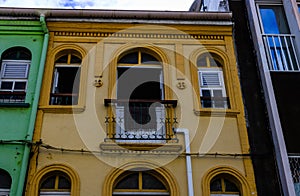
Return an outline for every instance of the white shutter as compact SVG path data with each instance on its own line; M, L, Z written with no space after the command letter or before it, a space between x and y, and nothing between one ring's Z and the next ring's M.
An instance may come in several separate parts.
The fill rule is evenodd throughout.
M16 63L5 63L3 66L2 78L6 78L7 79L9 78L14 79L16 78L23 79L27 78L28 68L28 64Z
M201 78L201 86L222 86L222 84L219 72L215 71L217 72L200 72Z
M0 196L9 196L10 192L10 189L8 189L0 188Z

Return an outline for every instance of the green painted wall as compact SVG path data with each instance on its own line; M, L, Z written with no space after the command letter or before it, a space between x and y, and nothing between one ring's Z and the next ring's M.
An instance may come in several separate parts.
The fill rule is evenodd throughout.
M35 21L4 20L0 20L0 57L8 48L19 46L24 47L30 50L32 55L28 78L28 86L27 86L25 103L29 103L29 107L23 107L10 104L6 105L0 104L0 168L6 170L12 176L12 183L10 195L14 196L17 195L22 195L25 181L25 176L27 169L30 145L28 145L32 138L33 131L32 124L35 119L32 114L37 106L38 101L39 89L36 93L38 76L43 72L38 71L41 69L41 60L44 54L42 52L44 45L44 38L45 34L38 17Z

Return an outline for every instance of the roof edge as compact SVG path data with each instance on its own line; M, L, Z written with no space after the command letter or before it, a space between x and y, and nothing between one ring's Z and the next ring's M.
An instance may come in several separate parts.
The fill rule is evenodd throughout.
M232 12L200 12L178 11L157 11L135 10L118 10L84 9L54 9L32 8L8 8L0 7L0 16L15 17L36 17L42 14L47 18L86 18L95 19L99 18L106 19L104 18L115 19L139 19L158 20L156 19L165 20L214 20L221 20L230 21L232 18Z

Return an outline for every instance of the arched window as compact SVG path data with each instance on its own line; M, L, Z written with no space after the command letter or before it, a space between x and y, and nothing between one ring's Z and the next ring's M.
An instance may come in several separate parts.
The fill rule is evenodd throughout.
M82 57L80 53L74 50L66 50L59 52L56 56L54 72L52 82L52 87L50 97L50 105L78 105L79 90L80 80L80 76Z
M154 143L161 142L166 139L165 116L165 107L160 100L164 100L164 93L163 70L161 60L158 55L149 49L141 48L136 48L126 52L120 56L117 62L117 97L118 103L116 106L116 119L117 121L116 134L120 137L127 139L127 141L131 140L131 142L149 142Z
M60 171L54 171L45 175L40 182L39 189L39 195L42 196L54 196L62 195L66 196L70 195L71 191L71 183L70 179L68 175Z
M3 196L9 195L10 191L10 189L12 181L11 177L8 172L2 169L0 169L0 195L5 195Z
M166 195L170 195L169 187L167 185L164 178L158 173L153 170L148 170L150 171L127 171L121 174L115 182L113 188L113 196L124 195L122 196L141 195L145 196L154 195L161 196Z
M229 103L228 99L226 95L226 91L223 74L223 68L222 70L223 63L222 59L218 55L207 53L203 53L205 54L200 55L197 60L198 74L200 90L200 94L201 104L203 108L229 108Z
M217 176L211 180L210 185L210 195L213 196L239 196L241 195L238 187L234 182L227 178L222 176Z
M27 48L21 47L14 47L7 50L2 54L1 59L1 63L0 86L0 101L5 102L24 102L26 93L28 77L29 73L29 69L31 61L31 52Z
M145 99L160 100L164 98L163 73L161 63L158 57L150 51L140 48L128 52L119 58L118 63L117 72L118 76L117 99Z

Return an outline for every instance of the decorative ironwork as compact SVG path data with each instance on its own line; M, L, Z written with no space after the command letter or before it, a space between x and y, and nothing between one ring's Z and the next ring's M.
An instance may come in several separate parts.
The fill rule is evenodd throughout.
M76 105L78 101L78 94L74 93L51 93L50 96L50 104L53 105Z
M294 184L295 183L300 183L300 155L296 155L298 156L289 156L289 160L291 172Z
M160 143L167 140L177 140L175 132L173 130L177 127L178 121L175 112L175 108L177 104L177 100L125 100L105 99L105 105L110 107L110 113L105 117L105 121L107 129L107 139L114 140L118 142L129 142L156 143Z
M26 93L24 92L15 92L1 91L0 94L0 103L25 103L25 101Z
M201 104L203 108L230 108L229 101L229 97L211 97L201 96Z

